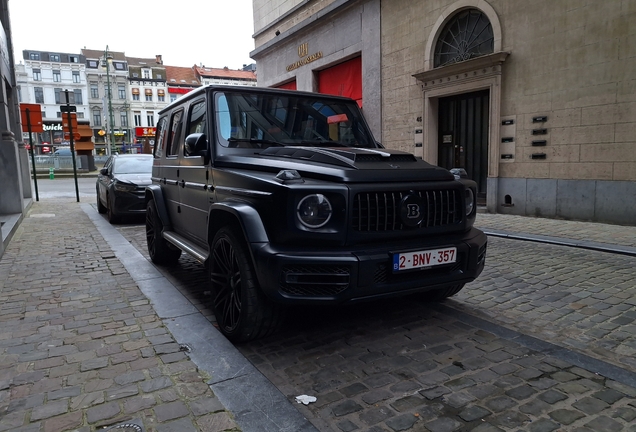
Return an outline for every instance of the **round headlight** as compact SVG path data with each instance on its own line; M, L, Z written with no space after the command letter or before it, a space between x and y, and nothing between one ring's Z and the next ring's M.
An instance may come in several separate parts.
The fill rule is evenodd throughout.
M309 228L319 228L325 225L329 221L332 214L332 207L328 199L323 194L312 194L304 197L297 206L297 216L300 222L305 226Z
M474 194L472 190L473 189L467 188L465 191L465 197L466 215L470 215L473 212L475 204Z

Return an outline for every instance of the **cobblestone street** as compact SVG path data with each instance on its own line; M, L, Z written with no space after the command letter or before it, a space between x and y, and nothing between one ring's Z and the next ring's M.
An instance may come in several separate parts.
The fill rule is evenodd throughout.
M317 401L308 405L297 404L298 409L321 431L393 431L408 430L445 431L636 431L636 337L636 289L634 285L636 257L549 244L490 237L486 269L480 278L440 307L411 298L334 308L301 308L291 311L283 331L268 338L237 346L242 353L291 401L303 394L317 397ZM561 225L578 224L572 235L580 240L599 241L605 237L587 236L594 224L547 220L547 228L540 228L545 220L480 214L485 229L528 230L558 237L568 233ZM161 271L210 318L214 319L207 302L203 268L185 256L176 268ZM143 228L121 225L120 231L145 255ZM628 228L622 244L630 247L632 228ZM625 227L605 226L609 232Z

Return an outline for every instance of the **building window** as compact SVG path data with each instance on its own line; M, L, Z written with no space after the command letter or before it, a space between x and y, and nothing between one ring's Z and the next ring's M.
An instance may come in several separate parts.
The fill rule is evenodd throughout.
M74 102L72 103L79 105L83 104L82 95L82 90L80 89L74 89L73 92L74 98Z
M154 112L149 112L151 111L147 112L147 123L148 127L153 127L154 125Z
M177 95L175 94L170 94L170 102L173 102L177 100Z
M118 95L119 99L126 99L125 85L119 85L118 88Z
M77 111L76 116L79 119L83 119L84 117L84 113L82 112L78 112Z
M115 62L113 63L114 69L119 70L125 70L125 64L121 62Z
M145 100L149 102L151 102L153 99L153 94L152 89L145 89Z
M127 112L120 112L120 123L122 127L128 127L128 117Z
M494 52L494 37L491 23L484 13L476 9L466 9L458 13L446 24L441 33L436 44L434 59L434 68L456 63L489 54Z
M90 86L91 98L96 99L100 98L99 97L99 94L98 85L95 83L91 83Z
M62 89L60 88L56 88L54 89L55 97L55 104L60 104L62 103L61 98Z
M133 78L138 78L139 76L139 74L135 72L132 73Z
M39 69L33 69L33 80L36 81L41 81L41 70Z
M57 112L56 115L57 118L62 118L62 112Z
M101 114L100 110L96 109L94 110L93 111L93 126L100 126L101 128L102 123L101 118Z
M98 61L96 60L87 60L87 67L92 68L97 68L98 66Z
M50 54L50 61L53 62L60 62L60 55L58 54Z
M79 58L76 56L71 55L70 57L69 55L69 62L72 63L77 63L79 62Z
M150 70L146 69L143 69L142 74L143 72L143 78L146 79L150 79Z
M161 102L165 102L165 96L163 95L158 95L158 101Z
M40 60L40 54L38 53L30 53L29 55L29 59L32 60Z
M80 83L80 76L79 71L72 71L72 81L75 83Z
M18 102L20 103L24 102L22 100L21 87L19 86L17 86L18 98Z
M136 94L131 95L133 96L133 101L138 101L140 100L140 96L138 93Z
M61 82L61 74L59 70L53 70L53 81L56 82Z
M134 123L136 127L141 127L142 125L142 123L141 118L142 120L141 112L137 111L135 111L134 114Z

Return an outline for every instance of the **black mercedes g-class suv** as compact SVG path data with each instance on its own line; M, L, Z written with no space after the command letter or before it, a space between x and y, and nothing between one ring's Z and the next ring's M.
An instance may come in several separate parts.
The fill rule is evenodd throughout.
M473 226L476 214L475 183L422 160L409 153L386 149L374 139L355 100L306 92L249 87L206 86L189 93L160 111L155 143L152 183L146 190L146 236L151 261L161 265L175 265L183 250L207 266L216 318L221 331L229 340L244 341L269 334L279 326L283 308L296 304L334 304L417 293L433 301L454 295L483 271L488 238Z

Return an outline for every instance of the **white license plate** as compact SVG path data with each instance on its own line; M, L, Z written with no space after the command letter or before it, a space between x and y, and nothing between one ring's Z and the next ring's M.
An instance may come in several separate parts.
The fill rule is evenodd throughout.
M393 255L393 271L400 271L412 269L425 268L457 262L457 251L455 247L449 247L447 248L443 248L431 250L399 253Z

